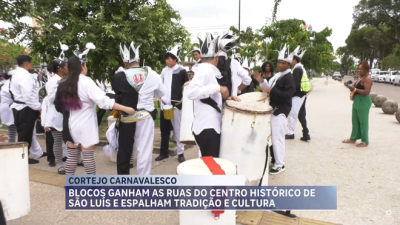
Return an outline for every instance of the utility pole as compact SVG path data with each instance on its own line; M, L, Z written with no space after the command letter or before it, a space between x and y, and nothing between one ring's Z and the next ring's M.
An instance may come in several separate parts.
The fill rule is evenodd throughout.
M238 28L239 32L239 36L240 38L241 27L240 29L241 19L241 0L239 0L239 23Z

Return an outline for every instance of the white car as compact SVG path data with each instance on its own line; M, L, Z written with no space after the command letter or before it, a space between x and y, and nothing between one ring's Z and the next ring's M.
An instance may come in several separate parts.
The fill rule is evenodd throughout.
M372 69L370 70L371 74L371 79L374 80L375 80L375 77L377 77L378 73L380 70L381 69Z
M336 77L340 77L341 78L342 77L340 73L341 72L334 72L332 76L332 78Z
M389 73L388 71L380 71L379 70L378 75L375 79L375 81L380 82L385 82L386 74L390 74Z
M400 74L398 73L395 78L394 83L395 86L398 85L400 86Z
M394 84L395 80L395 78L399 72L400 71L391 71L390 75L391 73L390 78L390 84Z

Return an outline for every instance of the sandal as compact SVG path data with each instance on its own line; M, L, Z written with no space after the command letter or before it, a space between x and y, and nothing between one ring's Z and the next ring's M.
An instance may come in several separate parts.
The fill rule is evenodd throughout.
M352 143L352 144L356 143L356 140L346 139L347 140L343 140L342 143Z
M358 147L368 147L368 144L362 142L356 145Z

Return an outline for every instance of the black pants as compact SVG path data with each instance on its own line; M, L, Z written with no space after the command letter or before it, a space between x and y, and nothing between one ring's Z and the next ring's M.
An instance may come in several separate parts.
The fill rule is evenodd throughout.
M6 221L4 213L2 206L2 204L0 201L0 225L6 225Z
M52 133L50 130L49 132L45 132L46 142L47 161L49 162L51 161L55 161L54 151L53 150L54 140L52 134Z
M26 107L19 111L15 109L13 109L14 121L16 122L14 122L17 128L18 138L18 142L27 142L28 144L28 149L30 149L32 143L33 129L36 129L35 124L39 114L39 112L34 110L29 107Z
M99 108L97 112L98 127L99 125L100 127L101 121L102 123L102 118L103 118L106 112L106 110L102 109ZM110 93L108 93L105 95L112 99L114 99L115 95Z
M213 129L205 129L198 135L193 134L195 138L196 142L200 149L202 156L202 157L207 156L219 157L220 147L221 134L219 134Z
M299 111L298 118L302 126L303 130L303 137L309 136L309 131L307 127L306 112L306 104L307 96L306 96L302 106L301 107Z
M161 140L160 155L168 155L169 146L169 142L171 131L173 128L171 121L172 120L167 120L165 119L162 111L161 110L160 117L160 122Z
M136 127L136 123L124 123L120 122L118 130L119 130L118 143L117 164L117 171L118 175L129 175L130 173L130 160L132 155L134 143L134 139Z

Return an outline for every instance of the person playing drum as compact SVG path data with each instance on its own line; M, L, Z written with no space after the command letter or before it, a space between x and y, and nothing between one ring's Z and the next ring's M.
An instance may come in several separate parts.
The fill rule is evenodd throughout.
M192 129L197 144L201 152L201 156L208 156L219 157L221 135L222 117L222 100L225 99L241 101L236 97L229 97L229 89L225 86L220 86L217 80L221 77L221 73L216 66L218 62L218 53L219 49L218 42L218 37L214 39L208 35L204 41L199 38L202 63L197 68L196 74L190 83L187 89L187 96L189 99L194 101L194 119Z
M293 58L293 53L289 53L289 47L285 45L283 49L279 52L278 61L278 69L280 73L276 75L268 82L263 80L259 75L255 77L260 83L260 86L263 91L268 93L270 97L270 104L273 108L273 113L271 116L271 133L272 143L274 147L273 150L275 163L269 172L272 174L279 174L285 170L284 162L285 150L285 137L287 125L287 118L291 110L292 104L292 98L295 92L295 83L290 68Z

